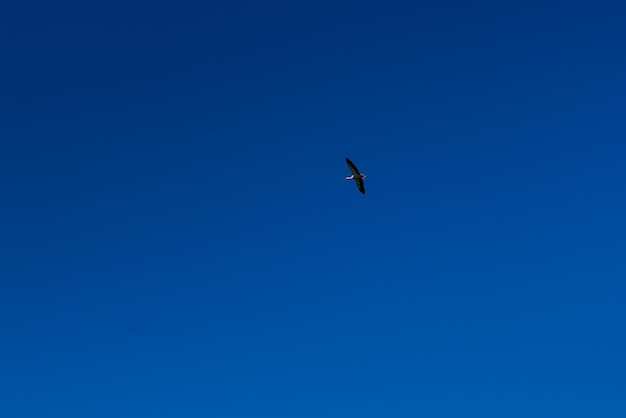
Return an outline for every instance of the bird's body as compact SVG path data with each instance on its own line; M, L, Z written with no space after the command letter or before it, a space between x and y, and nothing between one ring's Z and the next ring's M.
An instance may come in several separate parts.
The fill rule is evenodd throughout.
M352 175L346 177L343 181L355 180L358 188L361 193L365 195L365 191L363 179L367 176L364 174L360 173L358 169L350 159L346 158L346 162L352 173Z

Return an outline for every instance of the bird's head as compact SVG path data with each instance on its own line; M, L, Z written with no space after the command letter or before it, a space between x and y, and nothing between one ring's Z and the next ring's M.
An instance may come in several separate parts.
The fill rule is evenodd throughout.
M361 174L361 178L364 179L368 176L364 174Z

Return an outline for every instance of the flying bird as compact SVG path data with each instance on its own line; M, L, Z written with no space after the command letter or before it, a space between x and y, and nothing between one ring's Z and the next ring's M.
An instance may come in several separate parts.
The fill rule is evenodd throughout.
M346 162L352 173L352 175L345 178L344 181L351 180L355 180L358 188L361 193L365 195L365 191L363 179L367 176L364 174L360 173L358 169L350 159L346 158Z

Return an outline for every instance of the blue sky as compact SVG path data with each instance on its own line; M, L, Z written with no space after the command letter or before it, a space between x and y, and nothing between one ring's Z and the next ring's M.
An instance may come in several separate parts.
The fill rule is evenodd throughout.
M625 253L626 7L622 2L372 2L231 2L54 2L22 2L3 6L0 161L2 230L0 237L0 411L6 417L530 417L626 417ZM342 178L349 174L343 158L350 157L367 176L365 197Z

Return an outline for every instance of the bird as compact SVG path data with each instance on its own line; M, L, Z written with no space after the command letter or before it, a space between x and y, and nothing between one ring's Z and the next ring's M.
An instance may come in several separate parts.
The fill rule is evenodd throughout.
M366 175L359 172L358 168L355 165L350 159L346 157L346 162L353 175L345 177L344 181L355 180L358 188L361 193L365 194L364 182L363 181L366 177Z

